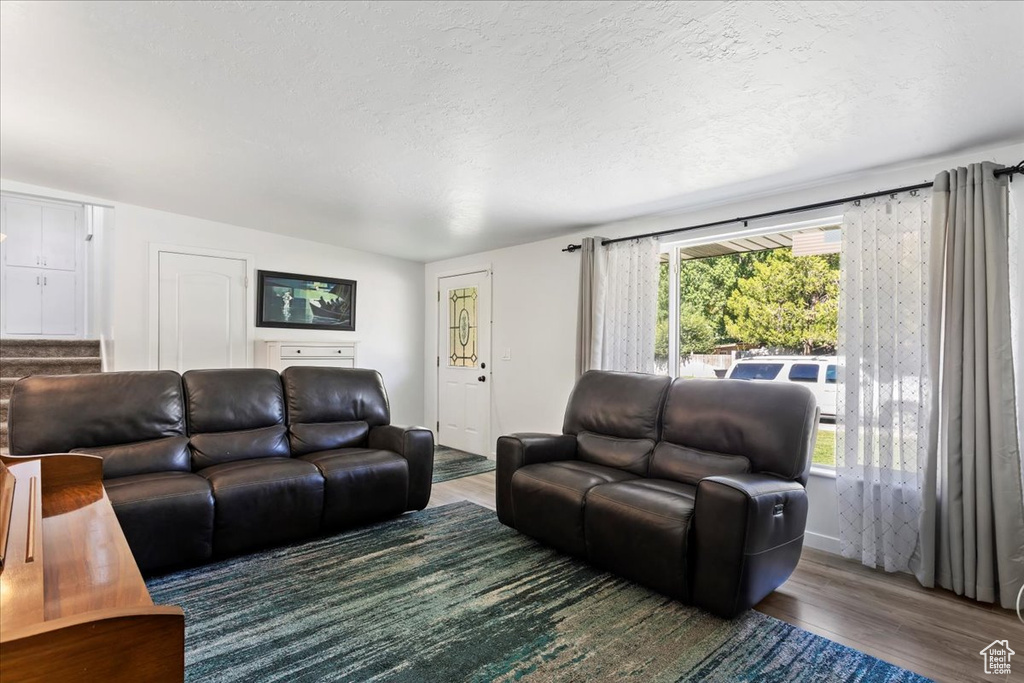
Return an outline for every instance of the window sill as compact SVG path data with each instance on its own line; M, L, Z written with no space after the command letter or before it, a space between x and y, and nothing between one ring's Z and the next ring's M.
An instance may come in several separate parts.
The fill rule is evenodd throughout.
M825 467L816 465L812 465L809 473L813 476L831 479L837 479L836 471L834 467Z

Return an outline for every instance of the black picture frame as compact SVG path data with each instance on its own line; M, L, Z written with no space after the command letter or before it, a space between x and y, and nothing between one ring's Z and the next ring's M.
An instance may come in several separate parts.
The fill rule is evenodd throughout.
M257 300L256 327L347 331L355 331L356 311L356 281L345 279L280 272L258 270L257 275Z

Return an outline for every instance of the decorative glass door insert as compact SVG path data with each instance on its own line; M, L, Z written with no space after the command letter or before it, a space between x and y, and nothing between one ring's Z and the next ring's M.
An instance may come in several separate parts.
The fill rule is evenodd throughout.
M477 311L478 290L476 286L448 290L449 314L449 324L448 363L449 367L476 368L478 363L477 338L478 328Z

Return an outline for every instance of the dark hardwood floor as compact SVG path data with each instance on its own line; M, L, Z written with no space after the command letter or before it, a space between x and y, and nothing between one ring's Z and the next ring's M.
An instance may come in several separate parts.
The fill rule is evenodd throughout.
M911 575L885 573L822 551L805 549L801 561L790 580L756 607L759 611L938 681L1024 680L1024 627L1012 612L958 597L948 591L923 589ZM492 472L434 485L430 505L435 506L465 500L494 509L494 476ZM1019 662L1013 661L1014 674L1010 677L984 676L980 650L996 639L1009 639L1019 653Z

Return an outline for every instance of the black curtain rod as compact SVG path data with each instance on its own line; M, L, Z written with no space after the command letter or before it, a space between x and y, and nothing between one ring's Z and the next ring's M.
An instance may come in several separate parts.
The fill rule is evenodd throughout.
M738 223L746 224L752 220L800 212L843 204L854 201L918 190L932 187L933 182L923 182L918 184L815 203L729 219L716 221L680 228L671 229L605 240L601 241L602 246L630 240L664 236L698 229ZM1024 160L1015 165L995 170L994 175L998 176L1007 175L1011 177L1015 174L1024 174ZM560 251L571 253L582 248L581 244L571 244Z

